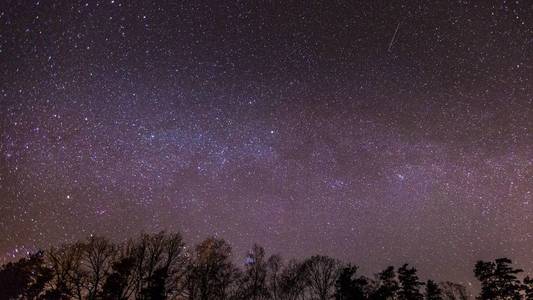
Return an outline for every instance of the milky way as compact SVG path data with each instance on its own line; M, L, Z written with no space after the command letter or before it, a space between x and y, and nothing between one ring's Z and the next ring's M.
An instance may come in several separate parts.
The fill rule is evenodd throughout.
M425 2L355 1L351 4L228 2L214 1L180 4L170 1L48 1L4 2L0 10L1 97L0 102L0 257L4 261L28 252L96 234L119 240L143 231L180 230L191 244L211 235L223 237L233 245L236 257L243 256L253 242L261 243L269 252L299 258L319 252L359 264L368 275L389 264L414 263L424 276L466 283L471 280L474 260L509 256L527 271L532 272L533 222L533 7L525 1L503 1L496 5L466 1L429 1Z

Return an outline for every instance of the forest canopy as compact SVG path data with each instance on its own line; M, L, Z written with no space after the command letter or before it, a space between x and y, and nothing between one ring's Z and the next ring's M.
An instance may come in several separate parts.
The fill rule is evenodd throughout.
M417 300L471 299L464 285L450 282L421 281L416 268L407 264L398 267L390 266L372 276L360 274L358 266L326 256L317 255L299 260L291 260L284 262L280 255L267 255L262 247L255 244L246 256L242 266L236 266L231 247L225 240L211 237L206 239L191 249L186 246L180 233L161 232L156 234L144 234L121 243L114 243L105 238L92 236L85 240L36 252L14 262L7 263L0 268L0 299L146 299L178 299L201 300L215 299L242 300L274 300L335 299L340 300L379 299ZM494 261L478 261L474 267L474 275L480 281L481 289L477 299L483 300L494 299L533 299L533 279L527 276L520 281L522 270L514 268L510 259L500 257Z

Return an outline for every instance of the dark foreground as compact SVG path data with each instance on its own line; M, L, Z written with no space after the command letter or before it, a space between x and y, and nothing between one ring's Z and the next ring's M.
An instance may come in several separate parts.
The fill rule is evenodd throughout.
M187 248L180 234L163 232L152 235L146 234L119 244L113 243L104 238L92 237L86 240L31 254L27 257L4 265L0 270L0 299L186 299L195 300L226 299L230 300L251 299L271 300L336 299L340 300L373 299L395 299L402 300L433 299L471 299L464 286L451 282L420 281L415 268L405 264L397 268L391 266L371 277L359 275L357 266L341 262L331 257L317 255L300 261L291 260L285 263L278 254L267 257L262 247L254 245L240 268L233 263L230 245L222 239L208 238L192 249ZM477 299L494 299L533 300L533 279L521 276L522 271L511 266L512 262L507 257L488 262L478 261L474 267L474 275L480 281L481 289Z

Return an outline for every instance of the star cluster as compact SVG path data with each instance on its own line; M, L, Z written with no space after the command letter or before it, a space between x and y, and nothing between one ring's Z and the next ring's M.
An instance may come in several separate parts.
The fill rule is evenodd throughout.
M40 248L80 239L92 234L122 239L142 231L181 230L192 243L213 234L227 239L241 256L255 241L290 258L322 253L358 263L367 272L408 261L418 266L424 277L469 282L474 261L507 255L531 273L533 237L533 7L525 1L505 1L495 5L466 1L429 1L425 2L355 1L344 3L301 3L133 1L112 0L104 1L8 1L0 6L0 56L2 60L0 101L0 258L7 260Z

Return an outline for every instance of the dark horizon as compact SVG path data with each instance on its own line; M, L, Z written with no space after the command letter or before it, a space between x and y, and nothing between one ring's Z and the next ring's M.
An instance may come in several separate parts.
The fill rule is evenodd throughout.
M421 278L468 283L476 282L471 269L476 261L508 257L528 274L533 274L533 63L533 5L524 1L481 3L466 1L439 1L303 3L203 2L192 3L107 1L5 1L0 4L0 55L2 59L0 101L0 263L19 258L21 254L85 238L91 234L115 240L135 236L140 232L181 231L189 244L195 244L209 236L224 237L240 256L256 241L271 253L297 258L320 254L356 263L365 274L407 262L417 267Z
M508 258L502 257L489 261L477 260L471 271L479 282L473 287L449 280L439 282L429 278L421 278L416 267L407 263L397 266L390 265L371 275L364 274L356 263L341 261L335 258L319 254L296 259L286 259L279 253L269 253L261 245L253 244L242 258L234 254L231 245L220 237L209 237L190 247L179 232L160 232L151 234L142 233L135 237L119 242L96 236L27 254L18 260L0 266L0 299L53 300L76 299L125 300L131 299L144 300L211 300L329 300L466 300L470 299L487 300L533 300L533 277L526 274Z

